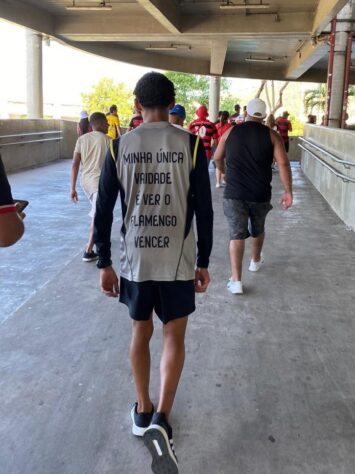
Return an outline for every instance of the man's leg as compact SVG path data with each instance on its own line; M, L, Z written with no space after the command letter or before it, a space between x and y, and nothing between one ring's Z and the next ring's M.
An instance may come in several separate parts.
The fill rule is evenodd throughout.
M264 232L256 237L252 237L252 242L251 257L252 261L257 262L261 261L261 253L265 237L265 232Z
M168 417L172 408L176 392L184 364L185 354L185 335L188 317L181 317L168 322L168 323L163 326L163 336L164 340L163 351L160 366L161 387L160 390L160 399L157 411L164 414Z
M89 239L86 248L86 252L89 253L91 253L93 250L94 244L94 240L93 236L94 232L94 227L93 218L90 226L89 237Z
M154 329L152 317L147 321L133 321L132 334L132 338L130 348L130 358L134 381L135 383L138 406L138 413L143 412L147 413L151 411L152 407L152 403L150 399L149 391L150 373L150 362L151 362L149 345Z
M229 248L231 268L232 278L235 281L241 281L242 271L242 265L244 253L245 245L245 240L231 240L230 243Z

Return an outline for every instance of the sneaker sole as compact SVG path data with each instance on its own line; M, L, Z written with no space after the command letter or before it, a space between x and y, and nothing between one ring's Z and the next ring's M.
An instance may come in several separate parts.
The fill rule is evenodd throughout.
M243 293L243 291L232 291L229 286L227 289L231 294L236 295L242 295Z
M136 425L134 419L134 406L131 411L132 427L132 434L139 437L143 437L143 436L145 432L148 427L143 428Z
M90 258L84 258L83 256L82 261L87 262L97 261L98 259L98 257Z
M179 470L175 456L171 449L166 433L159 425L151 425L145 432L143 436L143 440L152 457L152 463L151 467L154 474L178 474Z

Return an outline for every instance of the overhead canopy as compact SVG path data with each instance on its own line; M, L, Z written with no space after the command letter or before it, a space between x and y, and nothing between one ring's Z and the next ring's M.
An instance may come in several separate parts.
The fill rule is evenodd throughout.
M329 49L324 33L329 32L329 21L347 4L346 0L232 0L235 5L249 4L249 8L220 8L232 2L220 0L107 0L106 5L112 10L67 10L66 6L98 6L101 0L0 0L0 17L56 38L80 49L113 59L149 67L200 74L248 78L326 82L327 56Z

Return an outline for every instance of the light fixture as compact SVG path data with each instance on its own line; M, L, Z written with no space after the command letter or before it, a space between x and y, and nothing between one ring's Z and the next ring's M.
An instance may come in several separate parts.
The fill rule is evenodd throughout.
M246 0L242 3L234 3L231 1L227 0L227 1L220 4L220 9L228 10L241 9L245 10L248 9L266 9L270 8L270 4L263 3L262 0L258 3L247 3Z
M73 0L73 2L71 6L66 6L67 11L68 10L81 11L111 11L113 6L108 4L107 5L106 0L102 0L98 5L77 5L75 1L76 0Z
M155 46L149 45L151 46L145 47L146 52L147 51L169 51L178 49L173 45L163 46Z
M263 58L258 58L250 56L244 59L246 60L244 61L249 62L255 62L270 63L275 62L275 58L271 57Z
M172 44L163 46L155 45L150 45L147 47L145 47L145 50L150 51L168 51L180 49L185 49L189 51L193 50L192 49L191 45L185 44Z

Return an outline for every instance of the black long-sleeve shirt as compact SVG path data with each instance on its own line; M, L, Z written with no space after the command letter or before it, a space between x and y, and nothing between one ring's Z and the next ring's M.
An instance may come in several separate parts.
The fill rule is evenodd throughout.
M159 281L189 280L194 278L195 265L204 268L208 267L212 244L213 213L207 161L203 145L196 137L165 122L143 123L133 131L114 141L104 163L100 180L95 219L94 239L99 256L98 267L102 268L111 265L111 230L113 218L113 210L118 196L120 192L123 223L121 229L121 276L133 281L154 280ZM196 215L197 243L197 259L193 222Z

